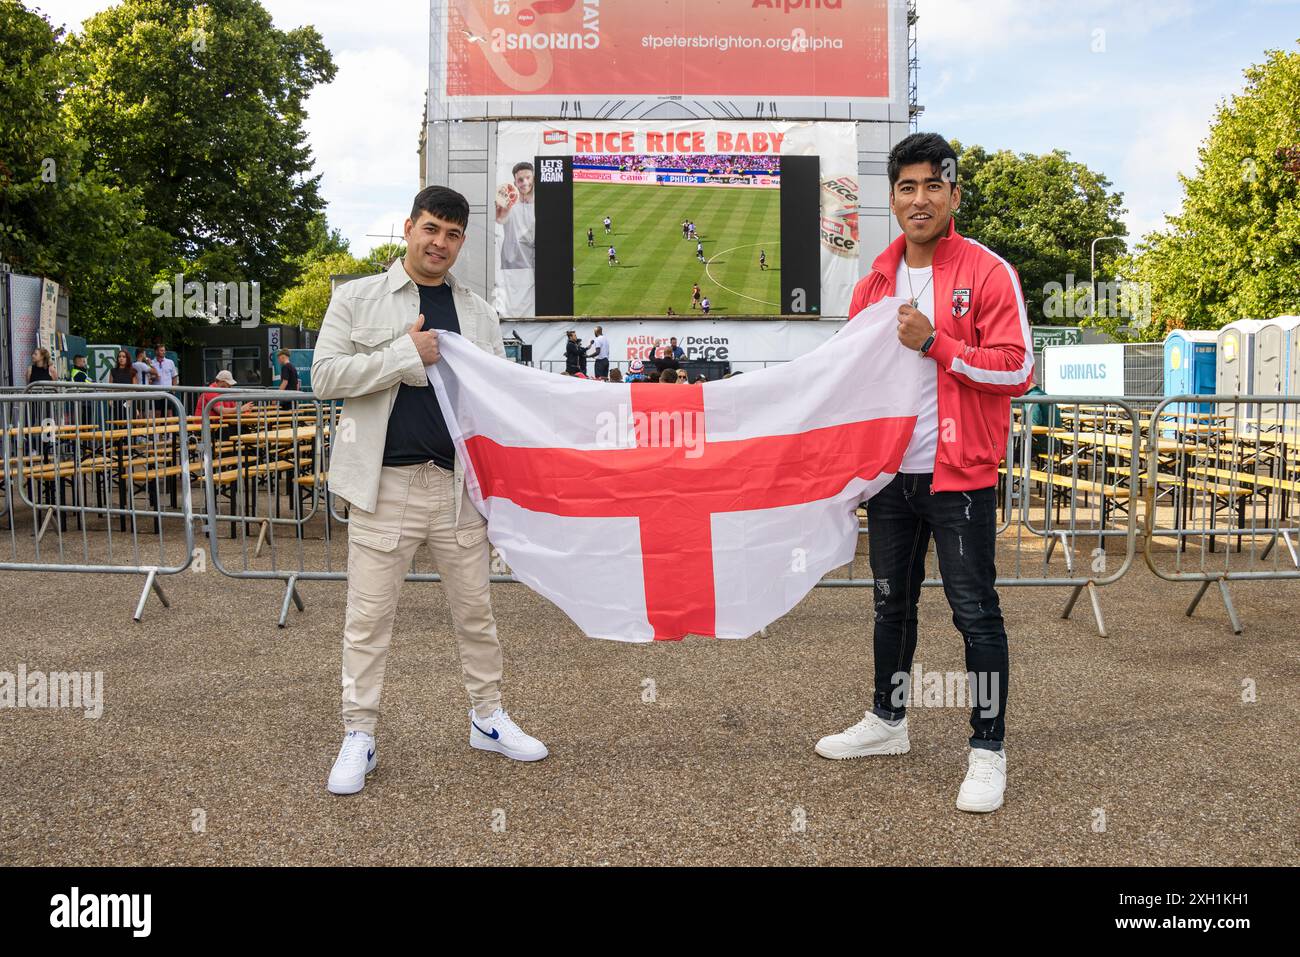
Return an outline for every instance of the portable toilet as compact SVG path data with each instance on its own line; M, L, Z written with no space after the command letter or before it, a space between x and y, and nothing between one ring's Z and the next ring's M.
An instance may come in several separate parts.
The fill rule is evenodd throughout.
M1188 330L1174 330L1167 335L1164 344L1164 396L1213 394L1217 386L1216 362L1218 333L1214 331ZM1172 414L1182 416L1191 413L1209 413L1213 411L1213 403L1176 403L1166 407Z
M1224 395L1250 395L1254 385L1255 334L1265 324L1265 320L1243 319L1228 323L1219 330L1217 338L1216 371L1216 393ZM1236 414L1246 420L1253 420L1257 413L1251 405L1235 406ZM1226 404L1220 411L1230 414L1234 411L1234 406Z
M1263 323L1255 335L1255 347L1253 392L1260 395L1300 396L1300 316L1283 316ZM1279 428L1285 418L1289 431L1294 430L1297 411L1294 406L1261 403L1260 424L1264 432Z

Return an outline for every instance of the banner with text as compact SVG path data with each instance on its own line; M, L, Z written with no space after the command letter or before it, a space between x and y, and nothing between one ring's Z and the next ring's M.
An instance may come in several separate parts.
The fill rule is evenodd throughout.
M506 339L514 335L532 345L533 364L549 371L562 371L565 359L566 331L573 327L584 349L590 345L597 325L601 326L608 342L611 366L625 369L632 360L649 360L675 337L689 360L732 362L734 370L745 371L794 358L812 351L829 339L845 324L841 321L773 320L708 320L686 318L682 319L616 320L595 323L585 320L571 325L554 321L504 322L501 328Z
M440 74L434 77L454 116L467 117L484 102L583 97L755 97L765 100L841 100L882 101L890 98L890 42L891 0L714 0L706 5L693 0L531 0L449 0L435 8L445 48L434 55Z

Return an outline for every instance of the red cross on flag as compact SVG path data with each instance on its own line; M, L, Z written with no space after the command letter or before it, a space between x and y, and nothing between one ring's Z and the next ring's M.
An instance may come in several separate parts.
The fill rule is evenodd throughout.
M704 385L584 381L502 361L453 334L440 335L441 361L428 370L465 472L470 498L488 520L488 535L517 578L562 608L588 636L630 641L675 640L689 634L733 638L749 636L794 608L825 573L852 560L858 543L857 505L893 479L906 450L918 412L921 358L896 341L896 313L902 300L887 299L862 312L819 348L787 363Z

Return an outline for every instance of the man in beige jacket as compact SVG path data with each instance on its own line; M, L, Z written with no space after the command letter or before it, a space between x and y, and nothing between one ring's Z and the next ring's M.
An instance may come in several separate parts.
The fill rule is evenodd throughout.
M403 231L408 252L384 274L350 281L335 291L321 328L312 363L312 388L320 398L345 400L333 438L329 469L330 490L349 503L348 593L343 645L342 704L345 738L326 785L333 794L358 793L376 764L375 732L384 672L399 592L416 549L423 543L430 549L449 604L469 699L469 745L529 762L547 757L545 745L524 733L501 707L502 656L489 596L489 551L485 522L465 493L463 472L425 368L439 360L438 330L457 332L483 350L505 357L498 317L489 305L450 274L464 241L470 211L464 196L444 186L430 186L418 194Z

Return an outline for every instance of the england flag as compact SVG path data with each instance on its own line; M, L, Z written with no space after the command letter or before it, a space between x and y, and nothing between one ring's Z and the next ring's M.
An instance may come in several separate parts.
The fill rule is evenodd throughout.
M465 470L469 497L488 521L488 535L516 577L561 608L588 636L626 641L675 640L688 635L746 638L791 610L828 571L852 560L858 541L857 505L888 483L899 469L918 414L922 358L897 342L896 315L903 300L890 298L865 309L818 349L781 365L702 385L606 383L561 376L503 361L449 332L439 338L442 359L427 370Z

